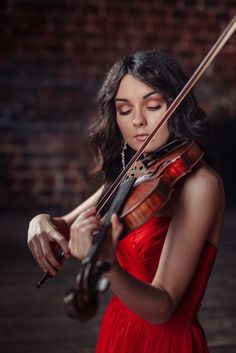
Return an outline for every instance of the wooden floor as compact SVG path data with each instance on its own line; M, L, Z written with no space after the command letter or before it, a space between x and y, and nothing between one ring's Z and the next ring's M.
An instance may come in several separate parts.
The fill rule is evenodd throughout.
M0 224L1 234L0 241L1 255L0 278L0 353L90 353L94 352L101 316L110 294L103 295L99 313L94 319L86 323L80 323L67 318L63 302L64 293L74 285L74 281L77 270L77 262L73 260L67 261L63 270L56 278L48 280L40 290L35 290L35 284L40 277L41 273L28 250L26 243L26 237L28 222L31 216L18 214L6 215L0 215ZM226 214L224 233L216 263L201 310L200 319L206 333L211 353L236 353L236 212L231 211Z

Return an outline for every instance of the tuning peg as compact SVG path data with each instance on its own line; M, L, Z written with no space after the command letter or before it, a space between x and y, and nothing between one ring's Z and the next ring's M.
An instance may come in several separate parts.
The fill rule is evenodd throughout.
M99 279L97 283L96 287L99 293L102 293L108 290L109 286L110 286L110 282L107 278L103 277Z

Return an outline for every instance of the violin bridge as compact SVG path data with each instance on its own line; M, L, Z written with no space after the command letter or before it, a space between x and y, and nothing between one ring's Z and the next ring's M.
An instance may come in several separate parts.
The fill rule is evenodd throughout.
M146 172L146 168L142 161L140 160L133 163L133 164L129 170L128 169L127 176L130 178L137 178L142 175Z

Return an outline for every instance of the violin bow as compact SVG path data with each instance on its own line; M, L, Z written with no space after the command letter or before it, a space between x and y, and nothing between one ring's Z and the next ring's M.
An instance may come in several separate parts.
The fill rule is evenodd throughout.
M220 51L236 30L236 14L217 40L203 60L197 68L183 88L168 108L163 116L160 121L148 136L140 148L129 161L126 166L119 175L106 192L98 203L97 206L98 209L97 214L99 214L121 183L125 178L129 170L142 154L145 148L154 137L159 130L170 117L202 75ZM51 277L47 271L40 280L36 283L36 288L39 288L46 279ZM62 261L64 257L64 253L62 252L57 257L58 261Z

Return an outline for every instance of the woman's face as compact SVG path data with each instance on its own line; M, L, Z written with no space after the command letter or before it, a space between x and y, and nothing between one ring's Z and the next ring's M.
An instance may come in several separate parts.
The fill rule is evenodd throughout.
M117 93L115 97L116 117L118 126L125 141L133 150L137 151L154 128L162 118L167 109L167 103L162 95L145 84L136 79L131 75L126 74L122 79ZM166 143L169 137L169 130L166 122L146 147L144 152L151 152L157 149Z

